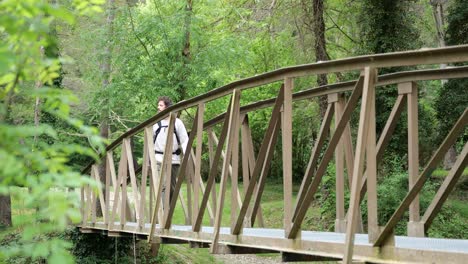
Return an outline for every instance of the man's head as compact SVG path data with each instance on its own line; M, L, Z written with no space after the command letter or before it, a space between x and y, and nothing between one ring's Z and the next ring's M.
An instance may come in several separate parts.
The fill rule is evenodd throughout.
M168 107L172 105L172 103L171 99L167 96L163 96L158 98L158 111L160 112L164 110Z

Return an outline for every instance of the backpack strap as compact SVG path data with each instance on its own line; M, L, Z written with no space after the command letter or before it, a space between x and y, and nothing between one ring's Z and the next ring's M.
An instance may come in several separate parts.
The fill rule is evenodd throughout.
M154 144L156 144L156 140L162 128L165 128L169 126L165 125L167 126L162 126L160 121L157 122L158 126L158 127L153 136L153 140ZM176 128L174 125L174 133L176 137L177 142L179 147L173 154L178 155L182 154L181 153L180 145L181 147L181 145L179 137L176 130ZM164 154L164 152L158 151L155 150L155 153L158 154Z

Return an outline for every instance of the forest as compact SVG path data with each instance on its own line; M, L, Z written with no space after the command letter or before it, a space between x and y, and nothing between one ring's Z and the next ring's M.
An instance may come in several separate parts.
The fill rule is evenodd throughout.
M170 96L175 103L189 99L235 81L289 66L340 59L364 55L468 44L468 1L458 0L181 0L1 0L0 8L0 263L109 263L117 261L117 247L122 261L134 262L135 241L98 238L90 239L70 227L81 220L78 188L88 184L98 189L98 183L83 174L82 169L105 153L105 147L124 133L157 113L158 96ZM419 82L419 158L421 169L468 105L468 79ZM384 198L380 208L382 217L388 219L407 191L407 126L401 121L379 167L379 194ZM293 105L293 122L298 125L293 127L293 148L302 150L293 152L293 178L296 188L300 185L326 109L326 97L298 102ZM468 170L465 169L461 178L430 231L429 236L468 239ZM333 231L334 205L334 167L330 165L320 187L320 194L316 199L317 214L309 223L319 230ZM421 208L426 207L468 139L468 131L465 126L464 133L451 148L426 185L421 200ZM378 90L376 97L378 112L376 119L377 135L381 132L395 102L396 86ZM314 87L356 79L355 71L304 78L295 83L294 92ZM253 142L257 152L272 109L264 109L250 116ZM276 146L268 178L269 190L273 196L282 180L281 146ZM276 97L276 90L268 86L261 93L248 91L242 94L241 105ZM145 255L138 256L138 263L182 263L183 259L172 259L169 246L157 260ZM205 121L226 109L227 101L215 101L205 111ZM415 67L381 69L378 74L419 69ZM194 113L184 112L181 117L186 125L193 123ZM97 244L106 247L108 252L101 255L92 250ZM450 65L426 65L425 68L442 68L464 64ZM402 222L397 229L397 234L405 234L405 226ZM353 129L357 130L358 116L353 116ZM203 163L209 163L209 155L202 154ZM143 138L135 138L135 144L141 144ZM195 263L207 261L202 255ZM273 219L275 208L269 208ZM141 244L137 250L146 251ZM202 178L209 173L202 170Z

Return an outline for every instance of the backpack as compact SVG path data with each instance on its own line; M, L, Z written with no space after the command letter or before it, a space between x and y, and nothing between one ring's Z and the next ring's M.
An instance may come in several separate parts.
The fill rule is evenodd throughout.
M155 145L156 141L156 140L162 128L166 128L168 127L167 125L163 126L161 125L161 121L158 121L157 124L158 124L158 128L153 136L153 141ZM179 148L174 152L171 154L180 155L181 153L180 145L181 147L181 145L179 137L176 130L175 125L174 128L174 133L176 137L176 138ZM158 151L155 150L155 153L158 154L164 154L164 152Z

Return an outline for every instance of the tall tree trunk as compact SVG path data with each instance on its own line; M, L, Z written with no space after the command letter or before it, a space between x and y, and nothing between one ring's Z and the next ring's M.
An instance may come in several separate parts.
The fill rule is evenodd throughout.
M9 193L5 195L0 195L0 230L6 227L11 227L12 225L11 206L11 198ZM13 95L13 89L11 89L6 96L4 104L4 112L3 114L0 110L0 123L7 123L9 119L10 107Z
M326 48L325 29L325 24L323 16L324 7L323 0L313 0L312 4L313 10L313 18L314 44L314 48L316 57L316 61L325 61L329 60ZM323 119L327 106L327 96L321 96L319 98L320 114ZM317 76L317 85L320 86L327 85L328 83L326 74L321 74Z
M107 8L106 31L106 45L104 48L104 53L103 60L101 68L102 72L102 89L107 90L110 83L111 68L112 58L112 49L113 27L115 15L115 0L107 0ZM100 130L100 136L104 138L109 138L109 101L108 91L105 91L105 95L104 102L102 105L101 120L99 128ZM105 175L106 165L104 158L98 168L98 169L102 186L105 186ZM97 203L97 215L102 216L102 210L99 203Z
M11 199L9 194L5 195L0 195L0 230L7 227L11 227L12 226L11 207Z
M444 10L443 6L448 0L430 0L430 4L432 5L433 13L436 29L436 33L439 47L446 47L445 39ZM453 145L445 155L443 165L444 169L451 169L456 160L457 154L454 146ZM442 69L446 68L447 64L441 64L440 67ZM443 86L447 83L447 80L441 80Z
M192 0L187 0L185 10L185 15L184 28L185 32L184 41L184 46L182 52L183 59L183 63L184 67L183 68L182 85L179 86L179 91L180 100L184 100L187 95L187 89L186 82L190 73L190 69L188 66L191 62L191 25L193 10L193 5Z
M40 123L41 113L40 107L41 101L39 97L36 97L34 109L34 124L36 128L38 127ZM42 87L42 82L39 80L37 80L35 84L35 89L40 89L41 85ZM41 56L44 56L45 50L43 46L40 47L40 52ZM36 134L34 137L34 145L36 145L38 138L38 137Z

